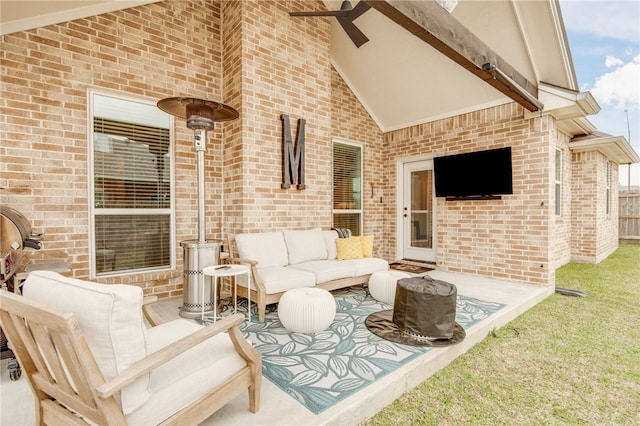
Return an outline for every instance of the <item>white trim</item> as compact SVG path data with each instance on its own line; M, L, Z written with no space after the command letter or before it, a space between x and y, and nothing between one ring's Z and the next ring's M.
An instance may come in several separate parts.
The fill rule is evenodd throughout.
M97 15L157 2L161 0L110 0L94 2L94 4L84 5L79 1L58 2L58 10L8 21L2 21L0 28L0 35L4 35L61 23L77 19L85 18ZM23 2L13 1L14 7L18 5L26 7L29 2ZM56 2L50 1L49 5ZM8 8L9 4L4 6Z
M403 259L404 251L404 214L403 210L404 192L404 169L409 164L430 161L441 154L432 151L432 153L422 154L414 156L400 157L396 159L396 222L396 247L395 260ZM437 261L437 200L434 192L433 197L433 202L432 219L433 223L432 230L432 248L434 255L433 262Z
M360 209L334 209L333 190L333 184L332 185L331 197L332 227L335 214L359 214L359 226L361 235L364 235L364 190L365 186L364 181L364 143L353 141L338 137L332 137L332 154L331 158L332 160L331 169L332 173L331 178L333 183L334 158L333 150L336 143L352 146L360 148Z
M530 39L524 25L522 16L523 16L519 3L517 1L513 1L511 4L519 31L525 46L526 55L529 63L533 71L535 83L539 84L540 79L539 75L539 71L534 60L531 45Z
M87 153L88 163L87 167L88 177L88 216L89 268L89 278L93 279L114 276L134 275L149 272L157 272L167 270L174 270L176 266L176 251L170 248L170 266L166 268L143 268L134 270L118 271L97 275L96 270L95 215L94 159L93 152L94 145L93 132L94 96L99 95L151 106L156 106L156 100L148 97L138 96L100 88L87 88ZM173 116L169 116L170 144L169 148L170 158L170 205L168 209L170 218L169 228L169 248L176 247L175 172L175 146L174 131L175 121ZM158 213L158 209L136 209L136 214ZM114 215L131 213L123 213L122 209L103 209L109 214Z

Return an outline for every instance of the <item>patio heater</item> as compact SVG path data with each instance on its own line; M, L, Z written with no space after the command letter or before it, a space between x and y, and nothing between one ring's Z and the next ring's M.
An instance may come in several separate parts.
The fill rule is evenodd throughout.
M216 301L211 300L213 294L211 280L206 280L202 272L205 267L216 265L219 261L221 241L217 240L207 240L205 233L205 185L204 156L206 149L207 131L214 129L215 122L230 121L238 118L239 114L234 108L214 101L185 97L173 97L160 100L157 104L158 108L167 113L186 120L187 128L194 130L194 144L197 156L198 212L198 239L182 241L184 269L183 276L183 304L180 310L180 316L187 318L199 318L203 311L205 315L213 314Z

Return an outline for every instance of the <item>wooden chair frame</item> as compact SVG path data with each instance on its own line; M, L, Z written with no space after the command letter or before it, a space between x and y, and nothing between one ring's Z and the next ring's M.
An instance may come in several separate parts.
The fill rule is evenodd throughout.
M248 388L249 396L249 410L254 413L259 410L261 381L261 354L247 342L237 326L245 320L242 315L236 314L216 322L149 355L109 380L105 380L91 352L78 323L72 314L51 309L45 305L5 291L0 291L0 323L29 383L36 401L36 424L60 425L86 425L82 417L100 425L126 425L126 420L114 395L119 390L189 349L222 332L228 332L235 349L247 362L246 366L222 384L161 423L167 425L198 424ZM150 320L152 324L162 320L157 315Z

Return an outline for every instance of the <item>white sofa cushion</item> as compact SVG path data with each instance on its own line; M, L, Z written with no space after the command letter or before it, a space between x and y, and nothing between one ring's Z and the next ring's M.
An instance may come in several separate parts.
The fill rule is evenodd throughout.
M327 252L323 234L321 228L314 228L307 230L285 230L283 233L287 248L289 261L289 265L294 265L299 263L317 260L327 260Z
M150 376L150 385L154 397L135 411L127 416L127 423L133 425L150 425L159 423L211 389L218 386L247 364L236 352L227 333L222 333L191 349L178 355L172 360L153 371ZM199 330L203 327L190 320L178 319L146 330L147 350L151 353L181 338Z
M266 294L273 294L286 291L293 288L311 287L316 284L316 278L314 273L288 267L278 267L275 266L258 269L257 272L266 289ZM238 280L238 285L242 285L246 287L246 281Z
M238 250L238 254L242 258L258 261L257 268L262 268L276 266L286 266L289 262L287 248L282 231L274 231L272 232L252 233L240 234L236 235L235 239Z
M389 270L389 264L385 260L378 258L365 258L359 259L344 260L340 262L354 266L356 270L355 276L367 275L376 272Z
M143 293L141 288L128 285L107 285L70 278L48 271L35 271L30 273L23 287L23 297L43 303L60 311L72 313L77 320L94 357L104 376L108 379L115 376L135 362L146 357L145 328L141 306L142 306ZM149 376L144 376L123 389L119 398L123 413L128 414L150 399Z
M313 261L296 264L288 267L315 273L316 279L316 284L321 284L335 279L350 278L355 277L357 269L355 265L337 261L338 260L316 260L318 261Z
M336 239L338 238L338 234L334 229L329 231L323 231L323 235L327 252L327 260L333 260L337 259L337 254Z

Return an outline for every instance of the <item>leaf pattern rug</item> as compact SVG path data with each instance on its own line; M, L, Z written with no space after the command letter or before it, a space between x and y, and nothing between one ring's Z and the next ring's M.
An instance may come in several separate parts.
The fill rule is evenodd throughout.
M288 332L280 323L274 305L270 305L264 323L258 323L254 304L253 322L244 322L240 327L246 338L262 353L263 375L313 413L318 414L433 348L427 347L417 347L398 344L383 339L368 331L364 322L369 314L392 308L391 306L377 301L370 296L366 289L356 287L333 292L337 309L335 319L331 326L323 332L306 334ZM458 295L456 315L456 322L466 330L498 311L506 305ZM234 308L230 301L220 308L222 316ZM238 302L238 312L246 313L246 299Z

